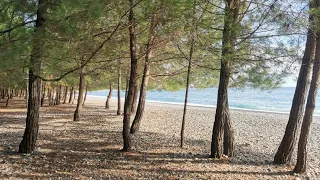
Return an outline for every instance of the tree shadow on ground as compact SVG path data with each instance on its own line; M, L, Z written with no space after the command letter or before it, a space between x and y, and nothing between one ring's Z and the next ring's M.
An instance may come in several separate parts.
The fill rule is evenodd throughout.
M186 139L185 144L189 147L185 148L179 148L179 139L174 137L167 137L163 134L152 132L140 132L133 136L134 151L128 152L124 152L120 151L122 144L122 118L115 116L113 110L98 109L91 106L85 106L82 117L82 121L78 122L74 122L69 118L74 109L64 105L52 108L42 108L43 117L40 123L39 135L35 152L29 155L22 154L18 154L17 150L23 134L25 117L15 118L8 116L6 119L0 118L0 124L6 124L0 127L1 144L0 149L0 177L7 178L11 177L18 178L55 178L59 177L66 178L81 178L85 179L91 177L95 178L128 179L142 178L157 179L184 179L188 178L197 179L206 179L214 177L230 178L235 177L245 178L251 176L255 177L268 176L288 176L292 173L285 168L278 168L267 161L262 160L273 155L257 152L245 146L238 146L237 151L242 153L233 158L218 160L208 158L209 154L210 142L198 139ZM274 167L269 171L264 171L259 167L265 166ZM250 155L250 158L246 158L242 159L238 156L244 157ZM255 166L254 170L245 168ZM48 117L49 113L54 115Z

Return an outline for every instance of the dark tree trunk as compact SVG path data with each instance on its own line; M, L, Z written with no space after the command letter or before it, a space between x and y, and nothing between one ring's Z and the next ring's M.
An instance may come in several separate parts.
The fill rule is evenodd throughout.
M7 91L7 97L6 104L6 108L9 104L10 96L10 91L11 93L10 88L10 86Z
M125 100L126 100L128 93L129 86L130 78L130 71L128 71L128 74L126 80L126 87L125 96Z
M82 106L84 106L87 96L88 88L88 82L87 80L85 91L85 93Z
M131 109L131 114L134 114L136 112L137 102L139 90L138 85L139 87L138 83L139 81L138 77L137 80L136 84L137 84L135 87L134 91L132 104Z
M120 115L121 113L121 93L120 95L121 91L121 61L119 61L118 74L118 80L117 95L118 104L117 109L117 115Z
M110 84L109 89L109 94L108 94L105 106L106 109L109 109L110 107L110 101L112 96L113 86L112 82L110 80L109 86Z
M157 12L155 12L152 17L149 30L149 34L148 41L146 47L147 51L145 57L144 70L141 83L140 92L139 101L135 117L131 127L131 133L134 133L139 131L141 120L143 116L145 104L146 95L148 82L149 81L150 67L149 58L150 60L152 50L151 49L153 45L155 37L156 24L157 18Z
M80 119L80 115L81 115L83 99L84 89L84 69L82 68L80 69L79 82L79 89L77 103L76 109L74 113L74 121L79 121Z
M135 20L134 15L133 8L131 8L129 14L129 20L128 22L129 26L130 46L131 66L130 76L130 80L128 90L127 97L125 101L124 111L123 126L123 138L124 142L122 151L130 151L132 147L131 143L130 126L130 116L133 102L134 92L135 89L137 85L138 71L138 60L136 52L136 47L135 26ZM130 2L130 6L133 6L133 0L129 0Z
M19 98L21 98L23 95L23 90L21 89L19 94Z
M233 156L234 152L234 133L229 112L228 99L228 89L230 76L232 67L232 63L234 55L235 41L237 34L236 25L238 20L239 10L239 0L227 0L226 2L224 24L223 36L222 49L222 58L221 63L219 84L218 93L217 105L213 130L211 146L211 153L210 157L215 158L220 158L224 154L228 155L229 157Z
M24 133L23 138L19 146L19 153L30 153L34 151L37 138L38 134L39 124L38 125L39 119L40 98L41 84L41 80L34 75L40 75L41 67L41 49L43 46L40 35L44 32L44 25L47 8L47 4L46 0L39 0L38 3L37 16L35 28L35 35L33 43L33 47L32 52L30 57L29 76L29 86L28 84L29 91L27 113L26 124L26 128Z
M55 105L60 105L61 101L61 93L62 85L58 85L56 89L56 94Z
M48 89L48 102L49 106L52 106L52 91L49 87Z
M44 104L45 96L45 89L46 91L45 87L45 83L42 83L42 89L41 102L41 108Z
M73 85L70 90L69 99L68 103L70 104L73 100L73 95L74 91L73 93L74 90Z
M67 102L68 90L68 86L65 86L64 100L63 104L66 104Z
M5 89L4 88L0 91L2 91L2 94L0 95L2 95L1 99L4 99L5 97Z
M306 171L307 163L307 146L308 138L310 133L310 129L313 118L313 114L315 107L316 98L319 85L320 67L320 34L318 31L317 35L316 50L315 60L313 66L313 70L311 83L309 91L308 96L305 112L302 124L301 129L300 137L298 145L297 162L294 169L294 172L299 173L303 173Z
M285 133L276 153L274 159L274 164L282 164L290 162L294 148L296 143L298 130L300 126L304 110L305 101L310 80L310 75L312 64L312 62L314 55L316 41L315 40L315 35L310 28L308 31L307 38L304 55L302 61L301 65L298 79L293 100L288 123L286 127ZM313 17L310 15L309 20L310 24L313 24Z
M11 92L8 94L10 94L9 98L10 96L10 99L12 99L14 95L14 89L11 89Z

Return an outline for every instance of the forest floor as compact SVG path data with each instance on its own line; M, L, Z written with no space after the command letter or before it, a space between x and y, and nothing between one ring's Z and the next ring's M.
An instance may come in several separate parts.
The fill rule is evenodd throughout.
M302 175L292 174L293 165L276 166L272 162L273 156L284 132L288 117L286 114L278 114L231 110L231 116L235 126L236 136L236 156L232 158L219 160L208 158L210 150L210 142L214 116L214 108L189 107L187 114L185 136L185 148L179 148L179 136L183 109L181 105L159 104L148 102L139 134L133 135L133 152L121 152L122 144L122 116L116 116L116 103L112 99L111 110L104 109L104 99L89 97L84 107L81 122L72 122L75 105L63 105L41 108L39 135L35 152L31 154L18 154L17 150L24 131L26 111L24 99L16 99L11 101L8 107L4 107L4 100L0 101L0 179L128 179L311 179L316 179L320 177L320 117L315 117L312 129L308 157L308 173Z

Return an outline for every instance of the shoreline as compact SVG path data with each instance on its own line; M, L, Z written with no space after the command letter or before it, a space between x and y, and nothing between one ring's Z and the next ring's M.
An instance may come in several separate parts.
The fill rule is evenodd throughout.
M289 115L290 113L291 112L275 111L264 110L254 109L250 109L242 108L230 107L230 110L239 111L250 112L263 113L272 114L276 114ZM183 106L185 104L183 103L174 102L158 101L150 100L146 100L147 103L155 103L164 104L175 105L179 105ZM188 103L187 106L202 108L208 109L209 108L216 108L216 106L212 105L196 104L192 103ZM102 99L106 100L108 98L105 98L102 96L88 95L87 97ZM313 114L314 117L320 117L320 114ZM111 98L112 100L116 100L118 98L112 97ZM125 98L121 98L122 102L124 99Z

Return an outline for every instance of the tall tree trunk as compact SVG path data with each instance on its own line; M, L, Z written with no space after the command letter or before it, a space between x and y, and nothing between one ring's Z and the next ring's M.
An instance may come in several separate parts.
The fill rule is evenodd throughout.
M1 99L4 99L5 97L5 88L4 88L0 91L2 91L2 95L1 93L2 96Z
M63 104L66 104L67 102L68 90L68 86L65 86L64 100Z
M317 35L316 50L315 60L313 65L313 69L312 78L309 91L308 96L305 112L302 124L301 129L300 137L298 145L297 162L294 169L294 172L299 173L303 173L306 171L307 163L306 161L307 157L307 146L308 138L310 133L310 129L313 118L313 114L315 107L316 98L319 85L320 67L320 34L318 31Z
M73 100L73 92L74 90L73 85L70 90L69 99L68 103L70 104Z
M118 71L118 80L117 95L118 104L117 109L117 115L120 115L121 113L121 93L120 95L121 91L121 60L119 60Z
M86 83L85 93L82 106L84 106L87 96L88 88L88 80Z
M237 30L236 26L238 20L240 1L238 0L227 0L226 3L225 9L224 28L223 32L222 55L221 53L222 58L221 63L219 84L218 93L217 105L214 124L213 128L211 148L211 153L210 157L215 158L220 158L223 153L231 157L234 153L234 133L232 125L229 111L228 100L228 89L230 76L232 68L232 62L234 57L235 41L237 34Z
M128 74L126 80L126 86L125 97L125 101L127 98L128 93L130 78L130 71L128 71Z
M26 128L24 133L23 138L19 146L19 153L30 153L34 151L37 138L38 134L39 124L38 125L39 119L40 98L41 84L41 79L34 75L39 75L41 70L41 53L43 46L43 41L41 41L42 34L45 30L44 26L47 8L48 3L44 0L38 0L37 17L35 27L35 36L33 40L33 47L32 52L30 57L29 76L29 86L28 84L29 91L27 113L26 124Z
M113 86L112 82L110 80L109 85L109 91L106 102L105 107L107 109L111 108L110 107L110 101L112 96Z
M61 101L61 95L62 85L58 85L56 89L56 94L55 105L60 105Z
M129 20L128 22L129 26L130 46L131 67L130 76L130 80L128 90L127 97L125 101L124 111L123 126L123 140L124 142L122 151L130 151L132 147L131 146L130 124L130 116L133 102L134 90L135 89L137 85L138 71L138 60L136 50L136 48L135 25L136 27L134 15L133 8L131 8L129 14ZM130 7L134 6L133 5L133 0L129 0L130 4Z
M23 90L21 89L19 94L19 98L21 98L23 94Z
M76 109L74 113L74 121L79 121L80 119L82 108L83 99L84 89L84 70L83 66L80 70L79 81L79 89L77 103Z
M149 30L148 41L146 47L147 51L145 57L144 70L141 83L140 92L139 101L135 117L131 127L131 133L134 133L139 131L140 124L142 119L145 105L146 94L150 71L150 64L149 60L151 57L152 47L154 42L157 22L157 12L154 12L152 17Z
M288 123L286 127L285 133L276 153L274 159L274 164L282 164L290 162L297 138L298 129L300 126L304 110L305 101L310 80L310 74L312 65L312 61L314 57L315 45L316 44L315 35L310 27L308 31L307 38L304 55L302 61L301 65L298 79L293 100ZM309 24L313 24L314 20L312 14L309 17ZM310 5L312 7L311 2Z

